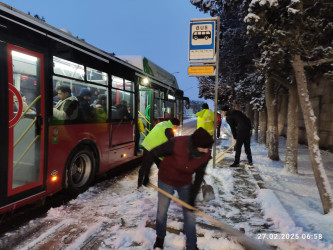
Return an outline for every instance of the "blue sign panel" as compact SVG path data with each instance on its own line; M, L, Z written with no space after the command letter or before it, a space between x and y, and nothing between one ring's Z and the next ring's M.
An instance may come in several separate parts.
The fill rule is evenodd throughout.
M192 20L190 24L189 41L189 62L215 62L215 21L204 21L192 22Z

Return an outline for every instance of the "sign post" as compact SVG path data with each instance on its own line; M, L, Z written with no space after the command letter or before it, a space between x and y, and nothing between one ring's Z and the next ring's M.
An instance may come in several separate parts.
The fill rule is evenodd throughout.
M218 92L219 52L219 44L220 22L220 16L213 18L195 19L191 19L190 23L189 34L189 61L191 65L188 69L188 76L210 76L215 75L215 86L214 109L214 134L213 157L213 167L215 167L216 161L216 149L217 107Z

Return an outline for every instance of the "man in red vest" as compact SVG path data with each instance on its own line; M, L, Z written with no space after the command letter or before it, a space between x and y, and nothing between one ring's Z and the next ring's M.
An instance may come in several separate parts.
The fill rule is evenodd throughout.
M146 163L141 166L152 166L154 157L164 157L159 166L158 179L158 187L171 194L177 191L179 198L185 202L194 206L194 202L200 188L205 172L206 167L211 156L211 148L214 141L209 133L204 128L199 128L190 136L181 136L173 138L150 151L148 157L145 158ZM153 248L163 248L164 240L166 233L167 212L170 204L170 198L160 193L158 195L158 204L156 222L156 231L157 237ZM197 242L194 213L183 207L184 221L184 229L186 236L186 249L190 250L197 249ZM140 170L143 174L139 176L138 183L139 188L142 184L146 186L149 182L150 167ZM195 172L195 179L192 185L192 176Z

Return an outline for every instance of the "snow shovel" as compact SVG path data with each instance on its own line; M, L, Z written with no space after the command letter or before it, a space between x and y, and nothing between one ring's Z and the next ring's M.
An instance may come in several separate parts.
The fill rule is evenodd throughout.
M221 161L224 157L224 155L234 147L236 143L233 143L231 146L224 151L220 153L216 156L215 161L217 162Z
M216 220L211 217L200 211L194 207L188 204L176 197L170 194L154 185L150 183L149 182L147 186L151 187L173 200L184 207L191 210L196 214L205 219L206 219L216 226L218 229L223 230L229 235L235 237L239 243L243 245L247 250L273 250L276 249L268 245L264 242L262 242L253 238L250 238L240 231L235 229L227 224L221 222Z
M209 201L215 199L214 191L212 187L212 186L207 184L203 178L203 184L201 188L202 188L203 198L204 201Z

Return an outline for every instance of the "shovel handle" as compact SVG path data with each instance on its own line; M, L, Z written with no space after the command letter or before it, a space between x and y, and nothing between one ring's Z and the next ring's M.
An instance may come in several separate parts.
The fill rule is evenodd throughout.
M237 143L233 143L235 144L232 144L229 148L222 152L218 155L216 157L216 162L222 160L223 158L221 157L225 156L223 155L232 149L235 145Z

